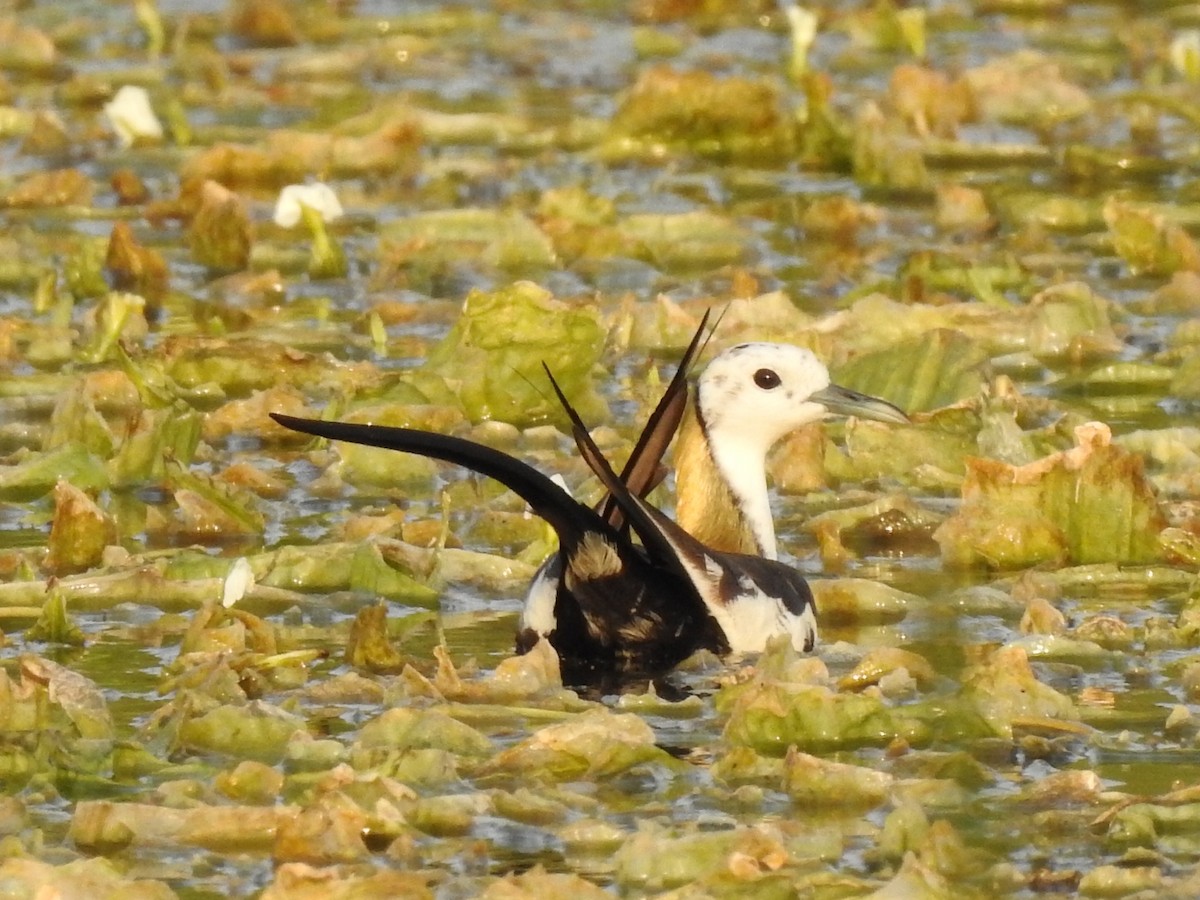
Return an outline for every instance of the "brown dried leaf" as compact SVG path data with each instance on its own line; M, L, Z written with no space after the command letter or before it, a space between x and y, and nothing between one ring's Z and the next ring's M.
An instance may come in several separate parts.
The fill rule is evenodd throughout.
M118 531L114 520L85 493L64 480L59 480L54 487L55 508L44 567L49 571L58 574L82 570L98 564L106 547L118 542Z

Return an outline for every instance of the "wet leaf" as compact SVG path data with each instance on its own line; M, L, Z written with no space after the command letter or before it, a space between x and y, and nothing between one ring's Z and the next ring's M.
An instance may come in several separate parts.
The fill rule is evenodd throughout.
M42 641L77 646L83 645L85 638L83 632L68 614L66 593L61 590L51 590L42 605L41 612L36 622L26 633L26 639L32 641Z
M1141 459L1111 444L1107 427L1097 424L1076 429L1077 447L1019 467L980 459L968 460L968 477L963 487L964 502L958 513L939 526L934 536L942 548L943 558L951 565L988 565L999 568L1013 568L1044 561L1091 563L1110 560L1131 563L1150 563L1160 556L1157 534L1167 525L1153 490L1145 477Z
M452 373L460 381L459 394L471 421L494 418L521 426L537 423L558 415L556 406L542 388L545 377L540 365L547 364L564 392L585 418L600 419L603 405L591 384L591 370L598 356L603 333L596 316L585 308L572 309L533 283L520 282L505 290L493 293L473 292L465 302L463 313L445 340L431 354L427 363L435 372Z
M961 697L997 736L1011 738L1017 725L1040 720L1064 720L1069 723L1079 718L1071 699L1037 679L1029 665L1025 651L1014 647L999 648L986 662L969 669L963 676Z
M777 89L767 80L739 77L718 77L703 71L679 71L662 66L645 70L625 96L612 121L608 153L618 157L660 155L663 151L729 159L775 161L788 153L792 145L792 137Z
M113 519L84 492L65 481L59 481L54 488L54 518L51 526L45 567L50 571L58 573L81 570L98 564L106 547L117 542L117 526Z
M350 629L346 645L346 661L355 667L374 672L398 672L405 664L405 659L394 647L388 635L386 604L381 603L360 608Z
M253 701L246 705L225 704L184 721L180 728L180 740L190 749L238 758L245 758L271 764L277 763L283 758L287 743L295 732L305 728L305 722L301 717L261 701Z
M194 260L207 268L225 272L242 270L248 265L253 239L253 229L244 203L240 197L217 182L210 180L204 182L201 188L199 205L189 227L189 246Z

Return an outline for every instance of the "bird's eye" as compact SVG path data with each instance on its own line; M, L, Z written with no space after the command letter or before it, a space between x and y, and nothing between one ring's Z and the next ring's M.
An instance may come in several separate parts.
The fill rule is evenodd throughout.
M760 388L766 390L770 390L777 387L781 384L781 380L779 376L774 370L767 368L762 368L755 372L753 378L756 385Z

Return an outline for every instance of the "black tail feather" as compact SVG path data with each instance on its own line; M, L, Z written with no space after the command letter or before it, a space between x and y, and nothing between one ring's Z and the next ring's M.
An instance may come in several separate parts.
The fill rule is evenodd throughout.
M633 530L641 540L652 561L687 581L691 580L679 556L679 542L699 556L703 554L703 545L648 503L635 496L619 478L590 435L584 422L564 395L549 369L543 365L560 403L572 422L573 437L583 458L623 510Z
M462 466L501 482L528 503L536 513L551 525L564 543L581 538L589 529L611 534L611 529L595 511L577 501L552 479L525 463L500 451L466 439L413 429L377 425L315 420L272 413L271 418L290 429L320 437L422 455Z
M719 321L704 335L712 312L706 310L694 335L684 353L675 372L662 397L647 421L620 475L620 480L637 496L644 497L660 482L665 473L661 461L682 420L688 397L687 380L694 362L711 338ZM622 528L624 516L620 505L610 493L601 504L600 514L616 528Z

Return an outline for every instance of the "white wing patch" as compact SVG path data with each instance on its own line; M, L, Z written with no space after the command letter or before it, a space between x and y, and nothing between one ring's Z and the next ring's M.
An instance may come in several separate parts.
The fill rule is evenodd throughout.
M713 614L724 631L732 653L756 653L764 650L768 639L781 634L789 635L793 648L799 652L807 652L815 646L817 630L813 609L807 605L799 616L788 611L781 600L759 590L752 593L742 594Z
M557 558L553 556L537 572L530 584L520 618L520 630L531 629L540 636L547 636L556 629L557 623L555 612L556 597L559 585L559 577L551 572L552 564Z

